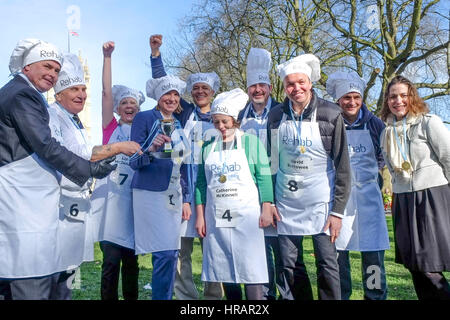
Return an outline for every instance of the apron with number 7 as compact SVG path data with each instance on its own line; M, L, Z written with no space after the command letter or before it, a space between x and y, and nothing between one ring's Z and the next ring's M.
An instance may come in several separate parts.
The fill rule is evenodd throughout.
M236 131L238 149L214 151L217 142L213 143L211 151L205 161L205 172L207 183L207 200L205 209L206 231L206 237L203 243L203 259L202 280L214 282L249 283L268 283L268 278L263 229L259 227L260 208L258 191L251 174L245 152L241 145L241 131Z
M117 154L115 162L118 166L109 176L96 182L96 186L91 199L93 210L94 230L92 230L96 241L107 241L130 249L134 249L134 224L132 202L132 197L131 182L135 171L129 165L129 157L123 154ZM131 126L126 124L121 124L115 129L108 142L109 144L117 142L129 141Z

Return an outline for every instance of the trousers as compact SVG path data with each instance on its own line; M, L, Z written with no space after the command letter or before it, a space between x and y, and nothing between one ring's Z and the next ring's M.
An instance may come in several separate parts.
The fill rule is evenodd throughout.
M175 295L178 300L199 300L199 294L193 279L192 266L192 259L193 245L195 238L181 237L181 244L177 266L177 270L175 278L174 291ZM204 282L204 300L221 300L223 296L222 284L213 282ZM200 238L201 247L203 242Z
M364 293L364 300L386 300L388 291L386 279L386 275L384 263L384 250L372 251L361 252L361 264L362 278ZM342 300L349 300L352 293L352 284L349 251L344 251L338 250L338 260L341 288L341 296Z
M288 298L298 300L312 300L313 298L311 285L303 259L303 236L279 235L279 240L281 256L283 267L283 279L289 286ZM312 236L316 265L318 292L318 296L320 300L341 300L341 295L339 271L337 261L337 252L334 243L331 243L330 236L323 233Z
M118 300L118 294L119 276L122 275L122 292L125 300L138 300L138 278L139 274L138 259L134 250L120 246L111 242L103 241L100 243L100 247L103 253L103 259L101 281L101 300Z

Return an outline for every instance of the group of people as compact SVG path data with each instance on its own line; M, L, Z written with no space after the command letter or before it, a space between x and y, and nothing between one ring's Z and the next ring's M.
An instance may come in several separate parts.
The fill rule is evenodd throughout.
M450 299L450 287L442 272L450 270L450 134L439 117L431 114L412 83L402 76L396 76L387 87L380 120L363 103L366 83L357 73L340 71L327 76L326 90L334 102L319 97L312 84L321 78L320 60L312 54L300 55L276 66L287 98L279 103L271 96L272 55L265 49L251 47L247 59L247 88L220 92L220 80L215 72L190 74L186 81L166 73L161 56L162 35L151 35L150 40L152 76L146 83L146 95L158 102L155 108L140 112L145 97L140 91L123 85L112 85L111 57L115 47L114 41L104 43L102 111L103 146L91 146L78 115L86 101L86 87L82 67L76 55L63 53L52 44L36 39L25 39L18 43L11 56L10 70L14 78L0 90L0 175L1 197L0 209L0 295L5 299L70 299L72 282L76 269L85 261L93 261L93 243L99 241L102 252L101 299L117 300L120 274L124 300L138 300L138 255L152 253L152 300L200 299L193 277L191 257L195 238L201 238L204 299L242 300L242 283L248 300L313 300L312 287L303 258L303 237L312 235L317 271L318 298L325 300L351 299L352 289L349 251L361 251L364 299L384 300L388 295L384 258L389 240L378 173L386 164L392 176L394 229L396 261L409 269L418 299ZM41 94L54 87L56 102L49 106ZM187 89L193 102L181 98Z

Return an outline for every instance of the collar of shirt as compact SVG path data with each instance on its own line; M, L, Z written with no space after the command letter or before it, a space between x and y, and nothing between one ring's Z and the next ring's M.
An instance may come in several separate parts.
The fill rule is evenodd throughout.
M308 111L309 105L310 107L310 102L308 102L308 104L303 108L302 112L298 114L297 111L296 113L292 106L292 102L290 102L290 107L292 110L294 117L298 120L301 115L302 114L303 114Z
M199 119L199 120L204 121L209 121L211 120L211 116L210 111L206 112L207 113L202 113L200 109L196 104L194 110L194 111L196 115Z
M257 114L255 110L254 109L253 103L251 103L251 107L250 109L249 116L258 119L264 119L267 114L268 114L271 104L271 98L269 95L269 98L265 107L264 108L262 113L260 114L262 115Z
M39 93L42 95L43 95L32 83L25 74L21 73L17 74L22 77L29 85Z
M362 111L360 108L358 115L358 117L355 122L351 123L345 119L345 117L343 117L344 119L345 127L348 128L346 127L350 128L354 127L358 125L362 118Z

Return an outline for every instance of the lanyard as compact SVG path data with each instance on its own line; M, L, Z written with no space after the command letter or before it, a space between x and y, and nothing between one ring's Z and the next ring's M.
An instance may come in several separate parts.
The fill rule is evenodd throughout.
M404 143L402 147L396 128L396 121L394 116L394 124L393 129L394 127L394 132L397 144L399 148L401 154L404 161L404 165L408 167L408 163L406 154L409 153L408 147L406 139L406 115L403 119L403 125L402 123L403 129ZM410 168L404 168L405 170Z
M301 153L305 153L306 149L305 146L302 145L301 130L302 122L303 118L303 114L304 108L300 116L299 125L297 125L297 121L295 120L294 115L292 108L292 103L289 99L289 108L292 120L293 120L293 122L298 134L299 144L299 149Z

